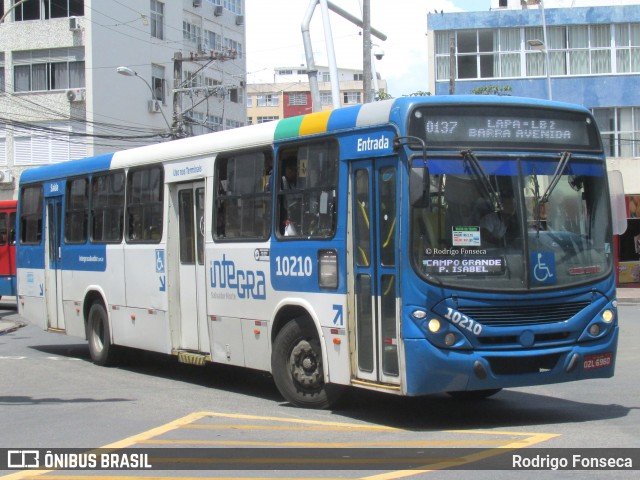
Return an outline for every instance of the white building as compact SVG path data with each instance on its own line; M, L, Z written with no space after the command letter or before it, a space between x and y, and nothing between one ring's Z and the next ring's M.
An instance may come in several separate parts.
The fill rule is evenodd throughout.
M16 6L14 0L0 0L3 22L0 26L0 193L0 199L16 198L17 177L24 168L109 152L124 148L161 141L174 135L192 135L243 125L246 120L245 93L245 54L244 0L57 0L28 0ZM132 76L118 75L117 67L128 67L121 72ZM174 107L174 90L179 89ZM179 75L180 83L174 81L174 75Z

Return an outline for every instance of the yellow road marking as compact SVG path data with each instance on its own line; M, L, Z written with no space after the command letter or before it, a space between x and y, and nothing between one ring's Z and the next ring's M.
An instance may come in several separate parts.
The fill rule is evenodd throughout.
M101 449L122 449L151 438L162 434L198 420L207 413L205 412L196 412L163 425L101 447ZM2 480L14 480L37 477L57 470L40 470L36 471L28 470L25 470L1 477ZM77 477L73 476L63 477L76 479Z
M191 424L180 428L191 429L210 429L214 430L223 429L240 429L244 430L248 429L253 430L270 430L279 431L283 430L288 431L323 431L340 432L375 431L389 431L389 427L377 426L349 426L345 427L329 426L324 427L320 426L315 427L305 426L295 427L283 425L282 426L266 425L245 425L241 424L225 425L203 424Z
M387 442L383 441L377 442L289 442L255 441L195 440L165 440L152 439L139 442L143 444L160 445L220 445L243 446L297 447L314 448L321 448L368 447L398 447L402 446L415 447L467 446L480 444L487 445L503 445L504 442L496 440L482 440L478 441L470 440L453 440L447 441L427 440L405 441Z
M403 429L392 427L379 426L371 427L366 425L353 423L326 421L311 420L291 418L279 417L261 416L241 414L228 414L213 412L200 412L203 416L220 417L238 419L258 420L288 423L296 423L308 425L333 426L340 427L352 427L365 429L374 428L383 431L405 431Z
M536 434L528 439L508 444L498 448L490 449L470 455L434 464L428 464L412 470L402 470L369 476L360 478L360 480L394 480L400 478L404 478L415 475L465 465L496 456L502 454L510 450L519 449L537 444L551 439L560 436L559 434Z
M394 432L411 431L394 427L376 426L349 423L239 414L227 414L215 412L195 412L181 418L160 426L101 447L101 449L122 449L138 444L147 444L164 445L168 444L268 446L316 447L393 446L418 447L436 446L501 445L467 456L448 459L434 459L436 463L429 463L415 469L395 471L364 477L363 480L391 480L468 464L503 454L508 450L525 448L559 436L555 434L504 431L480 430L471 431L459 430L442 431L448 433L453 433L507 436L517 437L503 446L499 440L473 440L382 442L345 442L339 443L313 442L258 442L187 440L162 440L155 438L173 430L185 428L213 428L282 429L287 427L280 427L249 425L236 425L218 426L193 423L208 417L218 417L231 419L254 420L316 426L316 428L305 427L304 430L331 431L382 431ZM202 477L119 476L67 475L56 473L45 477L57 480L67 479L74 480L194 480ZM0 478L2 480L34 479L57 470L23 470ZM222 480L230 479L239 480L267 480L268 477L247 477L243 479L235 477L216 477ZM299 430L303 428L294 427L289 430ZM332 480L324 476L322 480Z
M214 480L274 480L274 477L201 477L172 477L150 476L108 476L70 475L61 475L55 474L46 476L47 479L62 480L199 480L216 478ZM316 477L301 477L297 475L289 478L292 480L344 480L345 477L324 477L320 478ZM24 480L29 480L36 477L30 477L20 477ZM281 477L284 480L290 477Z

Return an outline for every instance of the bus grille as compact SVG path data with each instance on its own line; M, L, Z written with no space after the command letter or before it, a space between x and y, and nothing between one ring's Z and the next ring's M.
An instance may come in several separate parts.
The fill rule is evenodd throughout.
M481 306L460 306L457 310L485 326L504 327L547 324L563 322L568 320L585 308L592 304L588 301L581 302L516 306L493 306L489 307Z

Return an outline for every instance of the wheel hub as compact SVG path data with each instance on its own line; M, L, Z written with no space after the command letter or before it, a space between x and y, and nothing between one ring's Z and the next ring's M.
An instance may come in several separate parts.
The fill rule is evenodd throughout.
M305 340L301 340L296 346L291 353L290 364L293 378L300 384L308 388L316 388L322 386L322 377L319 364L314 350L311 344Z

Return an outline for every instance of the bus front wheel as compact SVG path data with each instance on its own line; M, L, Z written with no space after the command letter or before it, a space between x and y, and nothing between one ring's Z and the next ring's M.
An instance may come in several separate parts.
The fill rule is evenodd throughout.
M277 388L285 399L295 406L309 408L329 408L338 398L341 392L341 387L325 383L324 376L321 346L315 329L298 319L294 319L286 324L277 335L273 345L272 362L272 372Z
M98 365L105 366L113 364L115 356L115 347L111 344L110 332L107 313L104 307L101 303L94 303L90 309L88 317L88 336L90 356L93 362Z

